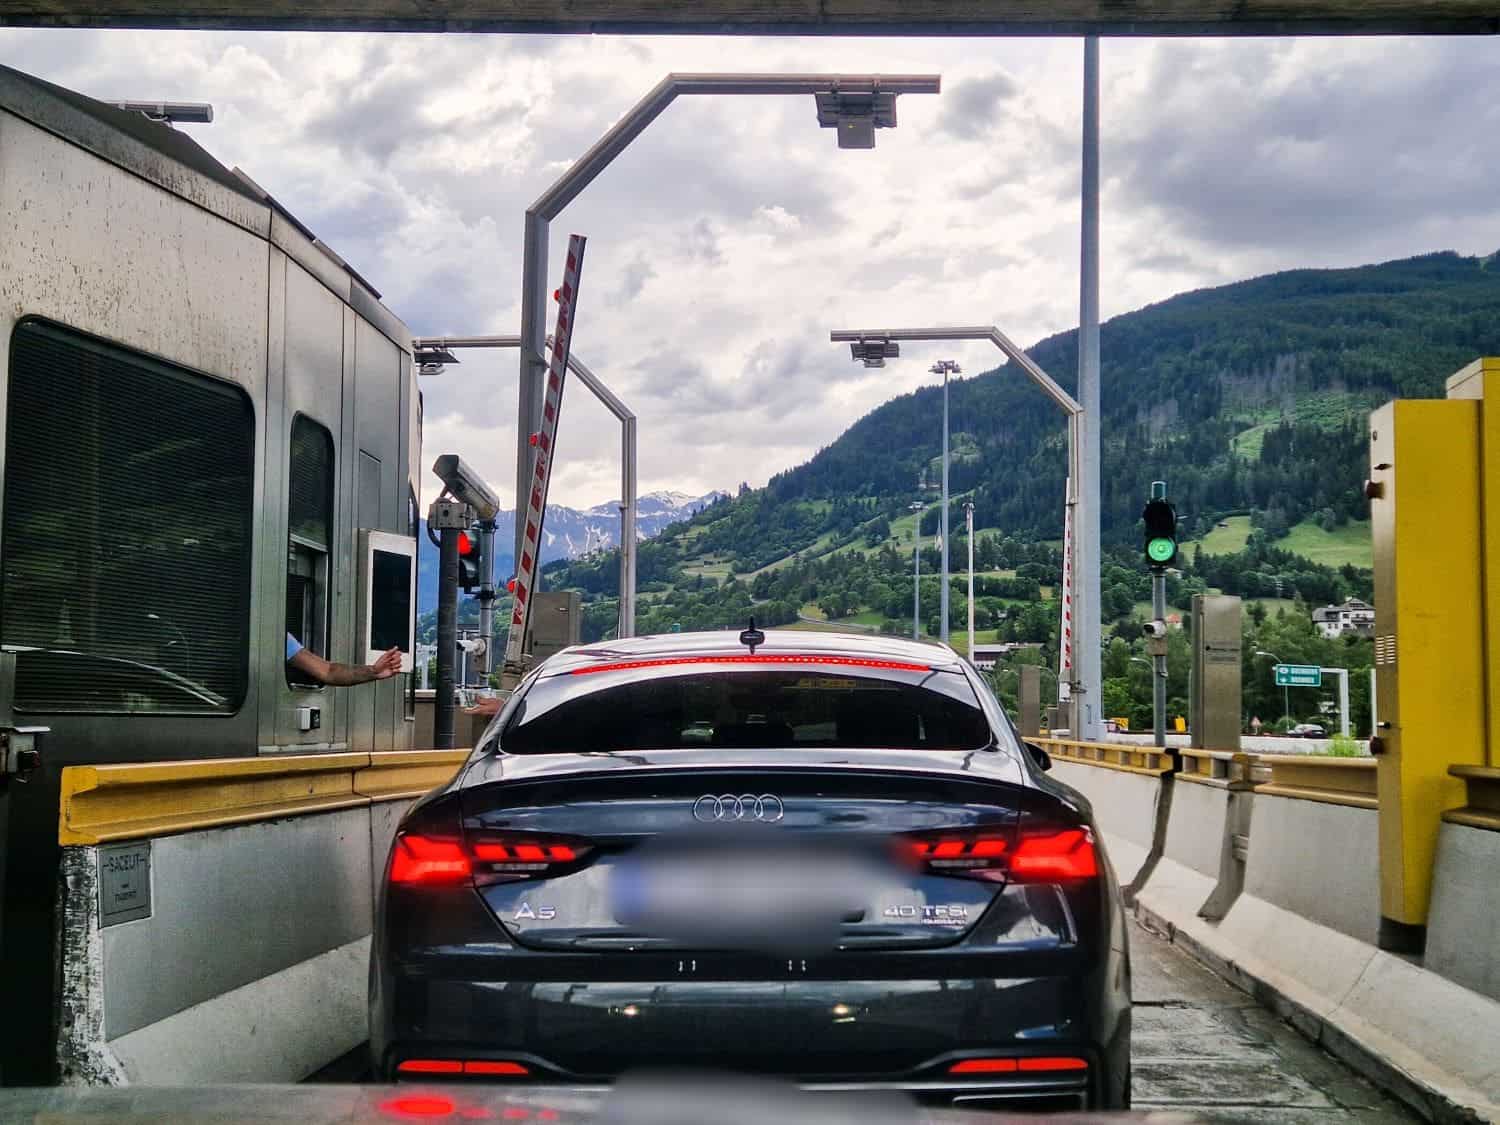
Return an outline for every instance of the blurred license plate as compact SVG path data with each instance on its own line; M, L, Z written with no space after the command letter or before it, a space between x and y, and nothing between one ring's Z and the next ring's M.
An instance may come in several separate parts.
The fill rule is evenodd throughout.
M871 871L856 861L841 858L744 855L718 855L706 857L628 861L616 867L611 884L612 903L617 922L657 929L759 928L770 922L791 924L836 919L863 908L870 900Z

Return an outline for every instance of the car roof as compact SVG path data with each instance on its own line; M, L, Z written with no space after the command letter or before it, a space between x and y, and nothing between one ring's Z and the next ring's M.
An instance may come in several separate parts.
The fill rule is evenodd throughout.
M856 660L887 660L923 664L936 670L960 670L964 661L951 647L935 642L918 642L890 636L829 632L765 629L764 640L754 652L772 656L801 655L850 658ZM749 654L750 649L739 640L740 629L660 634L578 645L563 650L546 661L543 675L570 672L578 668L625 661Z

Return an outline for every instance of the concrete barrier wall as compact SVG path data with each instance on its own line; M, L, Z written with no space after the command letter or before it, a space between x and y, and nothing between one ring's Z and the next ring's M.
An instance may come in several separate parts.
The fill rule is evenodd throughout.
M1378 814L1376 810L1257 793L1252 805L1249 853L1245 876L1245 892L1365 942L1376 943L1380 902L1378 835Z
M1222 844L1229 793L1227 789L1195 782L1185 782L1179 778L1174 783L1165 850L1165 856L1209 878L1218 879Z
M1429 968L1462 985L1500 1001L1500 832L1446 822L1441 826L1435 868L1425 961ZM1500 1042L1495 1049L1500 1057Z
M306 1077L366 1040L367 965L375 895L395 826L409 799L322 813L130 842L149 845L150 917L105 926L100 913L100 846L65 847L64 1022L59 1058L65 1083L173 1085L206 1082L292 1082Z
M1147 923L1207 962L1321 1044L1434 1121L1500 1120L1500 1071L1495 1061L1500 1032L1500 921L1500 832L1445 822L1440 839L1425 962L1419 965L1375 948L1379 909L1378 813L1335 792L1325 801L1258 793L1232 794L1252 801L1243 889L1236 894L1219 882L1229 790L1174 778L1165 854L1136 893L1134 907ZM1158 780L1085 765L1059 762L1054 774L1089 798L1122 882L1135 874L1151 837ZM1204 917L1206 902L1228 907Z
M1076 789L1091 802L1099 828L1111 837L1121 837L1141 847L1149 847L1160 785L1157 776L1076 764L1055 759L1051 777ZM1117 872L1123 881L1128 880L1132 872Z

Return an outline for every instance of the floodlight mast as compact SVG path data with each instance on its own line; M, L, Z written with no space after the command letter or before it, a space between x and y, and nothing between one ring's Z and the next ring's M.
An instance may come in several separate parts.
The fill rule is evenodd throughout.
M517 496L526 495L533 466L527 436L539 426L546 368L542 345L546 336L548 239L550 222L680 95L812 95L818 98L819 126L837 128L840 147L871 147L875 128L896 126L895 97L905 93L939 93L942 85L940 75L705 73L669 73L635 105L526 210L524 230L516 478ZM520 557L524 529L517 520L515 557Z
M851 357L873 367L868 356L890 354L886 348L897 348L898 342L990 341L1013 362L1067 414L1068 434L1068 482L1067 506L1075 515L1075 532L1070 548L1076 587L1078 566L1081 562L1077 518L1082 478L1083 406L995 325L906 329L882 329L836 330L830 333L830 342L851 344ZM1097 636L1099 626L1096 617L1075 620L1073 650L1080 653L1084 644L1098 644L1090 638ZM1080 692L1092 691L1098 699L1099 684L1090 682L1086 675L1078 683L1078 670L1086 667L1083 662L1074 660L1075 682L1070 685L1070 693L1075 699Z

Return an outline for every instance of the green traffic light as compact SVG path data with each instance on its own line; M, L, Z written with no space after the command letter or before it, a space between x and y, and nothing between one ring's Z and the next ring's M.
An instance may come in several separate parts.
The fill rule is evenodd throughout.
M1146 550L1149 558L1156 563L1166 563L1174 557L1176 552L1176 543L1170 538L1152 538L1147 544Z

